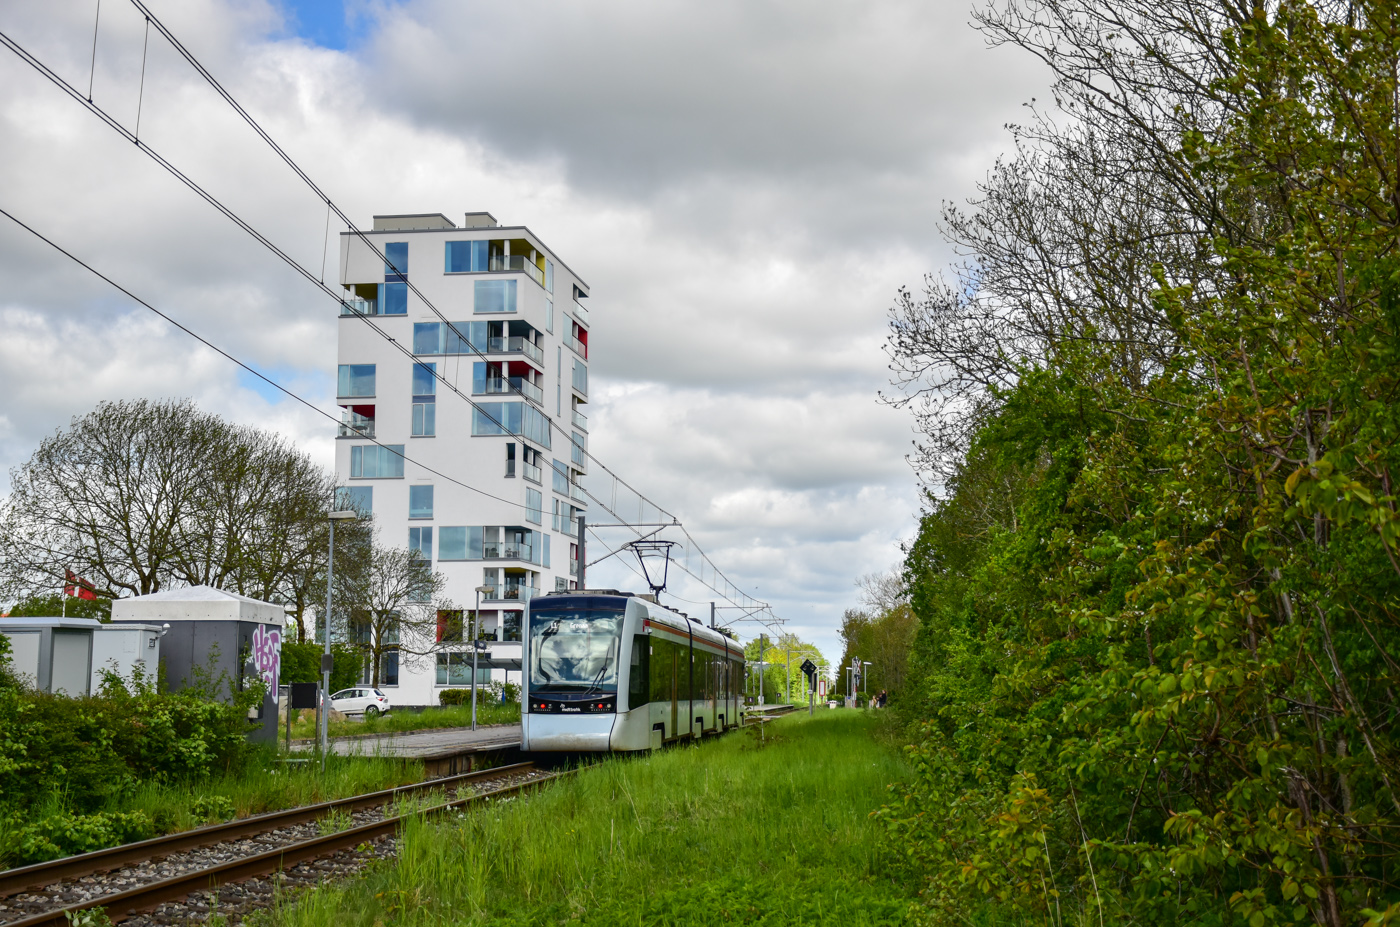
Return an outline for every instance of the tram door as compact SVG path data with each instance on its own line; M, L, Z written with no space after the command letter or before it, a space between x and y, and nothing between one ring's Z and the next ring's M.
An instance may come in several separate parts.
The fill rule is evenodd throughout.
M678 653L676 649L672 648L673 657L671 695L671 724L670 729L672 738L678 736L678 686L679 682L678 663Z

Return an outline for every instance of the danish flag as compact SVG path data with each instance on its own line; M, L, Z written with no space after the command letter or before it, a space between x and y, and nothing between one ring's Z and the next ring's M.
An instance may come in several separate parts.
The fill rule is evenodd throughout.
M66 583L64 587L64 596L75 596L81 599L96 600L97 596L91 583L73 573L71 569L65 569L65 575Z

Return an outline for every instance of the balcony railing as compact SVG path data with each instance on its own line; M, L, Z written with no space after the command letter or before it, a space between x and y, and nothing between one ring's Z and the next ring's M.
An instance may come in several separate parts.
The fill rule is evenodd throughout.
M577 320L586 326L589 326L589 312L576 298L573 302L573 314Z
M355 314L366 315L377 315L377 300L369 300L356 297L352 297L342 300L341 315L351 315Z
M544 354L541 348L525 337L492 337L487 340L486 353L521 353L543 367L544 361Z
M587 424L588 418L575 409L572 413L572 421L574 426L585 432L588 430Z
M518 391L527 398L538 404L543 403L543 392L541 388L522 377L488 377L485 382L485 393L510 394Z
M573 351L585 360L588 358L587 350L587 346L580 341L571 334L565 335L565 343Z
M374 420L364 423L353 424L341 422L338 427L338 437L352 437L375 438Z
M539 594L539 589L525 584L508 582L502 585L498 584L491 586L491 591L483 596L484 600L493 602L506 601L528 601Z
M541 286L545 286L544 273L524 255L498 255L490 256L488 267L489 271L512 272L522 272L526 273Z
M579 485L571 483L569 495L571 500L584 508L587 504L587 496Z
M571 559L569 565L569 574L572 576L578 576L578 561L575 559Z
M498 542L484 542L483 547L483 559L516 559L531 560L531 552L528 547L524 548L517 545L505 544Z
M532 481L538 484L542 484L542 473L540 468L522 461L522 469L524 478Z

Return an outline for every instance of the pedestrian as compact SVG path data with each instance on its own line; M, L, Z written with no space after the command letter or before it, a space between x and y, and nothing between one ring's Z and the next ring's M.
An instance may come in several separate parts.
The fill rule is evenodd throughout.
M887 700L887 691L882 689L877 696L877 707L884 708Z

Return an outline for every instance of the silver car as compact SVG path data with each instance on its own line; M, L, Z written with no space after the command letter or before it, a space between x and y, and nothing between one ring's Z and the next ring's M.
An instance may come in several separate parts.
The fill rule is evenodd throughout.
M368 687L356 687L338 691L331 696L331 708L348 715L361 714L366 718L372 718L390 711L390 702L384 694L376 689Z

